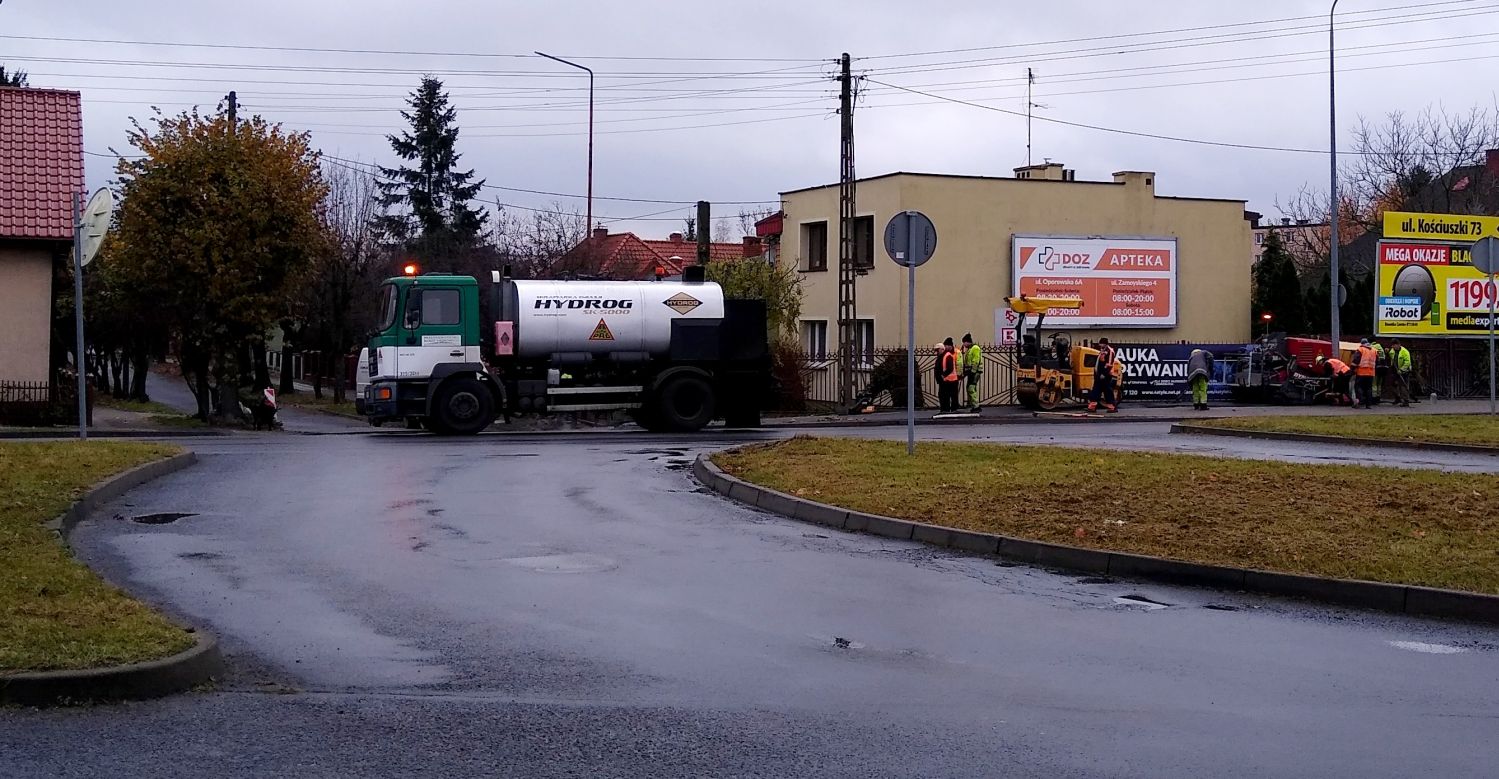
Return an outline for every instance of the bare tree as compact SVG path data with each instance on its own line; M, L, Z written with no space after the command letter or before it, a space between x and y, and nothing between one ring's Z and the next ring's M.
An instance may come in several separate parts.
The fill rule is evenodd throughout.
M497 202L491 239L500 262L510 265L517 278L533 278L544 277L559 272L577 272L584 269L586 258L579 258L579 267L561 268L558 264L567 253L582 243L587 231L585 217L575 209L567 212L560 203L552 203L550 208L536 210L524 215L513 213Z
M301 301L302 342L322 353L325 367L332 367L334 401L343 402L345 398L346 359L374 323L377 312L376 290L389 256L376 235L374 226L381 209L375 175L352 166L326 165L324 173L328 188L322 215L328 245L307 273ZM323 369L315 372L314 391L320 398ZM283 362L283 373L289 372L290 364Z
M741 208L738 218L741 234L745 236L751 236L756 235L756 223L773 214L774 210L768 207L760 208Z
M726 243L731 242L735 239L734 232L734 225L727 219L714 220L713 234L713 241L719 243Z

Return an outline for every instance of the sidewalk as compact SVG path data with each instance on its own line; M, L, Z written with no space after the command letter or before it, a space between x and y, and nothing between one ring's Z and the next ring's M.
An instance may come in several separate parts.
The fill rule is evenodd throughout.
M1256 416L1311 416L1373 414L1401 415L1422 414L1479 414L1488 412L1488 400L1465 400L1425 401L1404 409L1389 403L1380 404L1367 411L1322 405L1213 404L1207 412L1194 411L1189 405L1145 405L1138 403L1124 403L1117 414L1095 414L1079 416L1084 411L1081 406L1060 408L1053 412L1033 412L1018 406L1001 406L985 407L979 416L947 419L933 419L937 412L930 409L916 411L916 422L925 425L1007 424L1060 421L1067 422L1170 422L1186 420ZM824 414L765 418L763 426L769 428L804 428L905 425L907 412L891 410L857 415Z

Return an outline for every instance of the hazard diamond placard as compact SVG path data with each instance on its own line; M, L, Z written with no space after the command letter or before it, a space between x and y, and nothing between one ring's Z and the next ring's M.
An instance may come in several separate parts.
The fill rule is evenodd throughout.
M589 338L590 341L611 341L615 340L614 335L604 319L601 318Z

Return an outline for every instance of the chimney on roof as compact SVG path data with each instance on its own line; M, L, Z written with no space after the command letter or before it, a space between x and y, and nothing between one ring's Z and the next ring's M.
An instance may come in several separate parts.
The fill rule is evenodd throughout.
M763 255L762 243L760 238L756 236L744 236L742 240L743 241L742 258L757 258Z
M1154 195L1154 181L1155 173L1146 171L1120 171L1113 174L1115 183L1123 184L1128 188L1142 188L1149 194Z
M670 234L669 239L672 243L680 243L684 242L684 237L683 233L679 232L675 232Z
M607 238L609 234L607 227L598 227L593 230L593 238L596 240L601 240Z
M1291 219L1288 217L1284 217L1280 220L1283 226L1289 226L1291 223Z
M1074 171L1065 169L1062 163L1048 162L1015 168L1014 171L1016 179L1029 180L1070 181L1074 179Z

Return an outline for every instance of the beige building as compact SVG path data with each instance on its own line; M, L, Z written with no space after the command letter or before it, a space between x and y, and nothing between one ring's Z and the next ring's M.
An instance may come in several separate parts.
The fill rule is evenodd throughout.
M922 211L933 221L939 237L934 257L917 271L917 344L922 347L971 332L979 344L1003 344L1004 297L1015 292L1012 245L1021 247L1026 277L1046 267L1064 277L1074 257L1094 265L1077 271L1076 288L1065 279L1025 280L1030 289L1075 291L1098 316L1092 324L1048 318L1080 340L1109 336L1113 341L1230 343L1248 341L1251 281L1243 260L1254 249L1243 201L1157 196L1155 173L1122 171L1106 182L1079 181L1058 163L1016 169L1016 178L896 173L858 181L855 253L865 270L856 283L856 305L860 350L906 345L907 275L884 254L883 229L892 216L907 209ZM797 266L805 283L801 333L804 348L815 356L837 351L837 320L839 188L836 184L782 193L784 216L781 261ZM1121 291L1144 288L1154 310L1115 301L1141 298ZM1110 279L1092 280L1105 266L1122 269ZM1090 246L1100 247L1091 260L1085 258Z
M52 311L52 279L54 260L67 258L72 242L72 197L84 189L81 107L80 93L54 90L0 87L0 386L9 383L37 384L49 382Z

